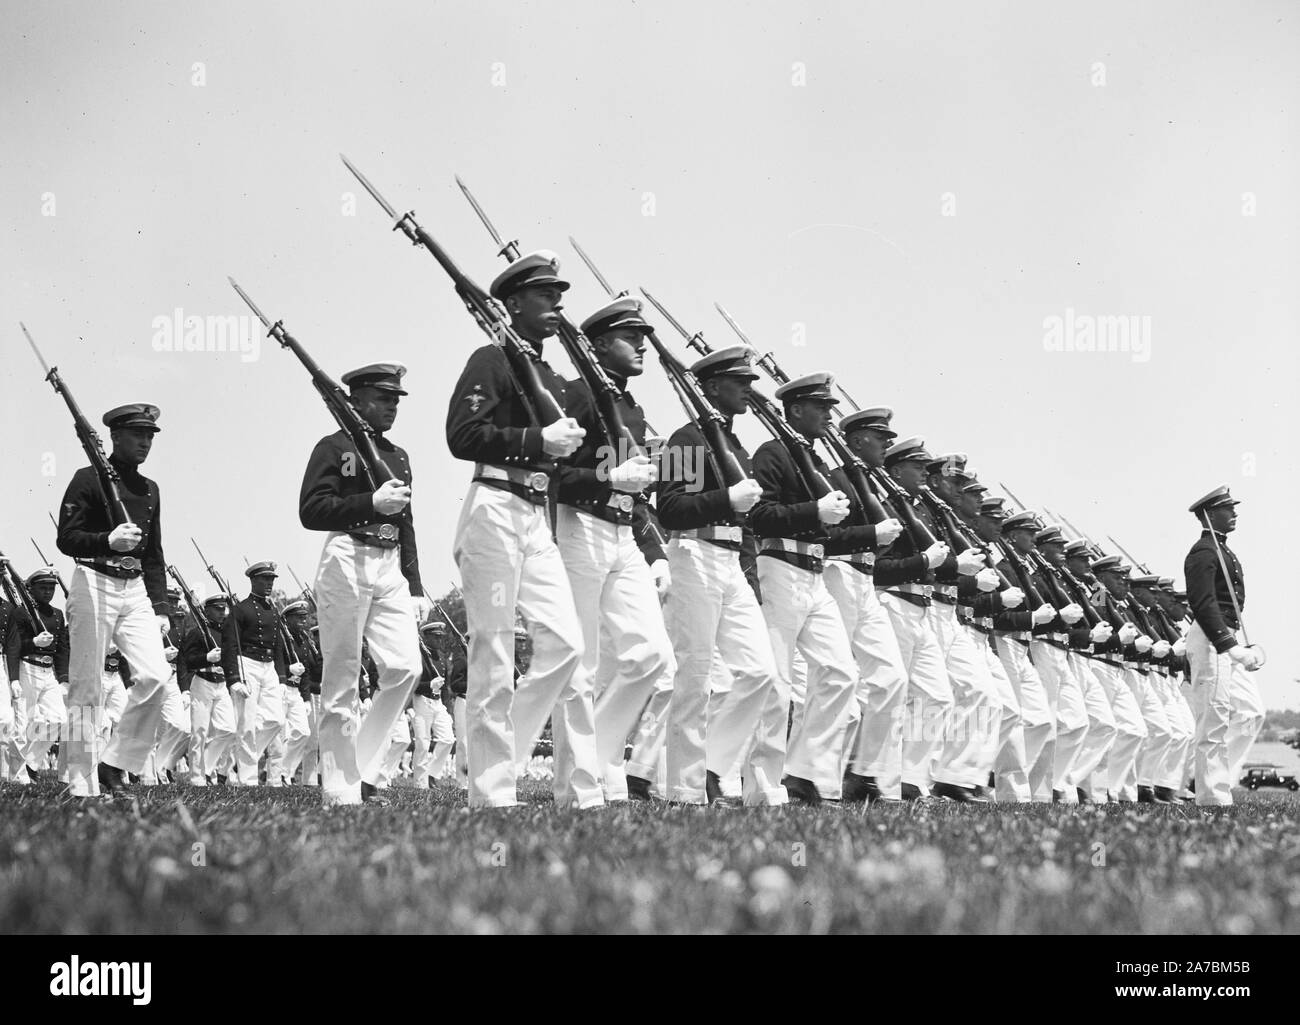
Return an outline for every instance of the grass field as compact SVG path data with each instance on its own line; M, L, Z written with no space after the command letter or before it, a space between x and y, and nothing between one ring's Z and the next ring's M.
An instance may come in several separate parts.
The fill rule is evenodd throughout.
M151 788L130 800L79 807L52 801L59 785L0 786L0 931L4 933L157 932L533 932L1280 933L1300 930L1300 800L1285 791L1261 791L1222 812L1160 806L894 807L722 811L636 804L583 813L555 811L545 783L524 781L525 807L470 813L456 790L395 790L393 806L321 810L316 790Z

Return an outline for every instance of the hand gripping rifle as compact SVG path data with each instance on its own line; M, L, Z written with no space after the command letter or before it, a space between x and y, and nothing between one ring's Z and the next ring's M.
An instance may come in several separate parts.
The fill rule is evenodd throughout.
M837 426L830 424L827 428L822 440L834 459L840 464L870 525L878 523L890 517L870 485L870 468L849 447ZM790 378L776 362L773 352L769 351L755 361L779 386L788 383ZM747 335L725 309L715 301L715 308L747 347L758 351Z
M413 209L398 217L395 210L355 166L340 154L343 163L394 221L394 230L400 230L414 244L426 248L452 280L454 289L479 327L503 350L517 392L535 422L543 426L566 417L562 406L541 380L534 361L537 351L512 328L508 314L501 305L460 270L433 237L415 221Z
M236 617L236 600L228 584L216 569L214 565L207 560L195 540L191 536L191 541L205 567L220 593L225 597L228 606L233 636L235 640L236 654L235 663L240 683L245 683L242 667L242 647L240 641L238 623Z
M12 603L22 608L30 619L36 632L41 632L46 629L42 618L30 593L11 562L0 551L0 562L3 566L4 573L0 575Z
M775 404L755 389L750 388L748 402L749 409L774 437L786 447L806 488L813 497L819 499L835 489L816 467L812 460L812 443L790 427ZM714 351L703 338L702 332L690 333L660 304L642 289L642 291L666 320L682 335L688 345L703 356Z
M73 419L77 437L94 471L109 512L110 519L115 526L133 522L122 499L119 486L121 478L116 468L109 461L105 454L98 434L85 418L60 375L57 368L48 365L24 324L20 323L20 327L38 360L46 371L46 379L65 402Z
M1158 603L1151 606L1147 606L1140 602L1135 602L1141 608L1144 618L1156 628L1148 633L1159 633L1164 635L1164 639L1173 642L1181 637L1180 633L1168 618ZM1107 535L1108 539L1134 565L1145 574L1151 574L1149 566L1135 558L1111 535Z
M34 538L29 538L43 563L53 572L56 580L66 600L69 594L68 589L62 577L52 563L47 559Z
M593 396L597 418L607 442L616 459L624 451L630 458L647 454L627 427L618 406L619 390L602 367L589 340L567 317L560 314L558 337L575 368ZM464 182L456 175L456 183L498 247L498 254L510 264L521 258L517 241L505 242Z
M243 300L268 329L268 335L293 353L305 367L332 417L353 443L370 486L374 490L395 477L376 447L374 429L357 411L340 385L327 375L304 349L301 344L286 331L282 319L272 323L231 276L228 281Z
M197 626L209 651L219 646L214 640L207 626L206 620L191 590L177 568L173 564L166 567L167 572L174 580L181 592L184 600L195 620Z
M1056 567L1035 547L1031 549L1028 555L1028 562L1039 569L1051 592L1051 603L1057 610L1073 602L1083 608L1089 626L1096 625L1088 614L1089 602L1084 601L1074 602L1074 598L1064 589L1064 573ZM998 482L1002 489L1023 512L1028 509L1005 484Z
M276 625L277 632L286 651L286 655L294 662L301 663L301 659L291 633L280 611L275 606L268 595L268 600ZM243 557L246 568L251 565L247 557Z

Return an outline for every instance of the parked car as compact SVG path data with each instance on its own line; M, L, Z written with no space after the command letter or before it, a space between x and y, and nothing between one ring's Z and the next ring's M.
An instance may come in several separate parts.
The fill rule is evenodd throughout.
M1262 786L1278 786L1285 787L1293 791L1300 790L1300 783L1294 773L1285 773L1281 771L1281 767L1276 765L1252 765L1246 766L1239 785L1253 791Z

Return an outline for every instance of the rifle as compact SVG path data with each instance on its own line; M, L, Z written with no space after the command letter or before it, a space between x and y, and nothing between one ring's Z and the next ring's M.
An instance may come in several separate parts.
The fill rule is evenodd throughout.
M626 426L618 406L619 391L602 367L589 340L566 316L560 313L558 336L572 363L593 396L597 418L611 451L618 454L626 451L629 457L644 456L645 452ZM486 213L460 178L455 176L456 183L499 248L498 254L511 264L521 258L517 241L504 242Z
M1181 639L1181 633L1169 618L1162 607L1157 603L1152 606L1143 606L1144 612L1153 614L1154 621L1158 623L1160 630L1168 641L1172 642ZM1146 574L1150 574L1149 567L1135 558L1116 540L1111 535L1107 535L1108 539L1128 558ZM1151 617L1147 616L1149 622Z
M228 281L243 300L268 329L268 335L293 353L305 367L332 417L341 429L352 441L372 490L395 477L386 464L375 443L374 429L357 411L339 384L327 375L296 340L286 331L282 319L272 323L231 276Z
M194 618L209 652L219 646L213 639L207 627L206 621L192 592L178 570L174 565L166 565L166 571L173 579L181 591L185 602Z
M834 459L838 461L859 501L869 524L879 523L889 516L870 485L870 468L850 448L836 425L830 424L827 428L822 440ZM788 383L790 378L776 363L773 352L769 351L755 361L779 386ZM721 305L715 302L714 306L747 347L757 350L740 326Z
M303 597L307 600L313 610L316 611L318 607L313 593L307 588L288 564L286 562L286 567L292 577L301 589Z
M747 402L752 413L767 429L772 436L786 447L806 488L813 497L819 499L834 490L812 461L812 443L789 426L775 404L755 389L751 388ZM684 338L689 346L702 355L709 355L713 350L703 338L702 332L690 333L658 303L651 300L658 310Z
M34 539L29 537L41 560L54 574L57 582L63 593L65 600L68 598L69 592L67 587L63 579L57 570L53 565L44 555L40 547Z
M35 630L39 633L46 630L44 622L29 591L9 560L0 551L0 560L9 579L4 588L9 594L12 603L22 608L30 619ZM0 581L5 578L0 575Z
M195 540L191 536L191 541L206 569L221 593L225 598L228 606L232 632L235 641L236 655L235 664L240 683L246 683L242 669L242 647L240 641L238 623L236 617L236 600L226 581L220 574L212 563L207 560Z
M868 467L870 478L891 502L891 508L895 511L907 530L918 552L922 552L937 542L937 538L927 525L917 516L911 498L890 473L882 468ZM855 411L862 409L838 381L836 387Z
M89 424L58 372L57 368L48 365L25 325L20 322L20 327L38 360L46 371L46 379L63 399L74 421L75 432L95 474L111 520L115 526L133 522L121 496L119 485L121 480L119 472L109 461L104 452L99 435Z
M301 659L289 629L280 612L268 596L268 601L276 623L277 632L286 650L286 655L290 657L292 662L301 663ZM247 557L242 556L247 569L251 564Z
M1074 600L1065 590L1061 582L1064 575L1035 547L1030 549L1028 561L1039 569L1052 592L1053 606L1058 610ZM998 482L1003 490L1022 511L1027 511L1027 507L1019 499L1005 484ZM1085 611L1085 618L1091 618L1086 615L1088 602L1077 602ZM1089 622L1090 627L1096 624Z
M536 350L515 331L504 308L460 270L432 236L415 221L413 209L398 217L395 210L348 159L340 153L341 161L394 221L394 230L401 230L412 243L426 248L452 280L454 289L475 321L494 343L501 347L517 392L533 420L543 426L566 417L562 407L542 381L533 360Z

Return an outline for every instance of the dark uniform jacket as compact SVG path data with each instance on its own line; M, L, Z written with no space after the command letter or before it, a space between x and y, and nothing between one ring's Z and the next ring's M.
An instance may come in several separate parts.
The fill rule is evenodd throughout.
M140 560L145 589L157 615L168 615L170 604L166 591L165 566L161 538L159 489L155 482L143 476L135 466L128 466L110 455L109 460L120 474L119 490L132 521L141 528L142 540L137 549L124 554L110 549L108 539L115 522L110 515L93 468L87 466L76 471L64 495L60 510L57 544L60 551L77 560L131 555Z
M372 499L373 491L351 437L341 430L320 440L314 448L305 471L300 493L300 523L309 530L352 532L389 523L397 528L402 572L413 596L423 595L411 503L398 514L382 515L375 511ZM383 436L376 435L375 444L393 476L410 486L412 478L409 458L406 452Z
M182 692L188 692L192 675L187 669L181 656L181 651L186 633L185 624L185 619L181 617L173 617L164 642L164 648L171 647L176 649L176 653L170 664L174 667L176 673L178 689Z
M315 628L299 630L289 627L295 650L305 670L299 685L299 690L305 700L309 700L310 694L321 694L321 675L323 660L318 643Z
M182 640L177 661L178 679L182 672L187 677L187 687L196 676L209 682L232 684L237 678L227 679L222 663L208 663L206 656L212 647L221 647L224 662L223 630L218 630L210 621L205 619L203 624L208 636L196 625L186 632Z
M19 620L25 617L18 607L3 598L0 598L0 656L5 659L7 675L11 681L17 681L18 677L19 652L21 644ZM0 695L0 700L9 700L9 695Z
M1238 643L1235 632L1240 626L1232 601L1232 590L1236 594L1238 603L1244 610L1245 600L1244 576L1240 561L1226 545L1226 535L1219 534L1219 542L1231 580L1225 580L1210 532L1206 528L1187 555L1184 565L1187 599L1193 618L1219 653L1225 653Z
M287 668L289 661L278 627L278 614L268 597L259 597L251 593L237 603L223 625L222 642L222 664L228 683L232 685L241 679L238 656L262 662L273 662L281 683L287 683Z
M452 393L446 424L447 441L452 455L463 460L553 472L554 460L543 451L542 426L533 419L520 395L504 353L496 344L486 344L472 353ZM542 359L540 343L532 343L539 378L562 408L566 408L566 389L563 379Z
M654 512L645 494L631 494L613 489L608 481L608 472L633 453L615 450L611 453L608 439L601 425L598 411L590 389L582 379L575 379L566 383L566 412L587 431L582 445L559 466L558 502L602 516L612 496L625 496L631 503L630 515L620 522L630 522L638 546L649 564L665 558ZM646 431L644 411L626 389L627 380L605 370L620 392L617 404L625 425L638 445L644 448Z
M928 560L913 538L910 531L905 530L876 560L876 587L888 588L907 583L933 584L937 583L958 584L957 561L951 550L948 559L934 570L930 569ZM929 507L918 496L913 498L911 504L916 517L926 525L937 539L946 540L946 534L939 526Z
M103 668L103 672L111 674L116 673L126 688L133 687L133 682L127 661L118 651L112 651L106 655Z
M664 467L656 491L656 508L661 528L670 531L685 531L711 526L739 526L743 530L739 547L741 567L752 588L761 601L755 561L757 549L747 516L738 515L731 506L728 487L715 471L711 461L704 457L707 447L703 434L693 421L675 430L664 449ZM752 475L752 466L749 454L732 430L732 420L728 417L723 432L727 446L746 475Z
M19 613L19 659L32 664L52 668L59 683L68 683L70 641L63 611L33 599L42 621L40 625L33 624L25 609ZM46 630L53 635L54 641L49 647L41 648L34 644L35 635Z

